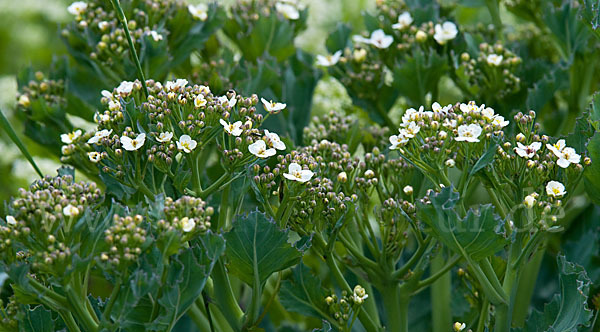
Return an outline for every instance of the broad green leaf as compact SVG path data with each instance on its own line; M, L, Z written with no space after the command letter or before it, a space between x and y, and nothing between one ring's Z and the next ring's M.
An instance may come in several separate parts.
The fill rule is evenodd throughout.
M303 253L288 243L288 230L279 229L272 219L257 211L253 211L247 216L238 216L234 222L232 230L225 234L226 244L226 255L229 260L228 270L249 285L254 285L255 278L261 285L273 273L292 266L298 263Z
M525 332L578 332L579 328L588 325L594 313L588 308L587 304L590 281L584 269L580 266L567 261L564 256L559 256L557 261L560 272L559 280L560 288L560 294L555 295L552 301L545 305L543 313L535 310L527 321L525 327L520 331Z
M42 305L39 305L32 310L26 310L24 319L19 323L19 330L23 332L52 332L56 331L55 326L55 321L53 320L51 311L45 309Z
M469 174L469 176L473 176L475 174L480 170L484 168L493 162L496 151L498 144L498 139L493 139L489 144L486 150L482 156L480 157L471 170Z
M349 25L338 22L334 31L330 33L326 40L325 44L328 52L332 53L332 54L339 50L344 50L348 45L350 40L350 36L353 31Z
M425 95L436 90L441 77L447 72L449 68L446 57L439 55L431 49L425 53L418 48L411 57L406 57L405 62L396 64L395 68L393 68L394 78L394 86L399 90L401 95L405 96L409 100L410 104L416 106L425 104Z
M531 109L540 112L554 97L555 92L568 87L568 68L565 63L561 63L560 65L552 69L530 88L529 87L526 103L527 109ZM556 113L553 117L557 117Z
M321 281L316 277L312 275L309 268L303 264L299 264L293 271L291 278L282 282L281 289L279 294L280 302L287 311L296 312L307 316L311 316L324 319L327 318L328 309L324 300L327 296L327 292L321 285Z
M561 52L566 58L570 58L580 50L583 50L590 35L588 30L578 17L578 9L575 3L566 1L559 7L555 7L552 2L546 2L541 17L553 34L553 38L557 45L561 48Z
M596 131L600 130L600 92L596 92L593 96L590 105L589 109L590 111L589 120L593 127Z
M563 240L563 248L566 259L585 268L586 272L594 284L600 283L600 206L592 205L574 221L562 238Z
M451 187L444 187L441 192L430 197L431 204L417 203L417 217L429 226L429 230L436 238L447 246L453 251L464 256L465 258L477 261L492 255L501 250L508 242L504 233L504 221L494 214L494 208L490 205L481 205L478 211L469 210L463 219L456 213L456 205L459 199L459 194Z

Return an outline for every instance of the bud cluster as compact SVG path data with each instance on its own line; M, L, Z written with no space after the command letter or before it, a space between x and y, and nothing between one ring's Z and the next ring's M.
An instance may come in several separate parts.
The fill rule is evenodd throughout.
M467 53L462 53L460 57L460 66L458 70L468 79L469 85L476 89L480 89L485 96L493 96L498 99L502 99L511 94L518 92L522 81L514 74L521 63L522 59L499 43L492 45L485 43L479 44L479 51L478 56L474 57Z
M8 298L8 302L5 304L4 300L0 299L0 325L3 330L8 331L17 331L19 322L22 318L22 313L18 302L15 295L13 295Z
M164 209L165 219L158 220L157 225L159 233L164 232L172 232L176 230L184 233L201 234L206 232L211 227L211 217L214 212L213 207L207 207L205 202L202 199L189 196L183 196L175 201L168 196L165 200L165 205Z
M352 294L348 294L346 291L342 291L340 298L335 294L331 294L325 298L325 302L328 307L329 311L333 318L341 325L345 325L353 315L358 314L358 310L360 307L368 297L364 288L360 285L356 285Z
M314 116L308 126L304 128L303 139L305 144L313 144L320 141L325 140L333 142L344 142L348 141L351 131L357 123L357 120L338 111L331 111L321 116Z
M147 235L147 225L144 221L144 217L140 215L128 216L123 217L116 214L113 217L113 222L112 226L105 230L104 235L105 242L109 249L105 252L101 253L99 258L102 263L106 263L109 268L118 271L123 271L134 262L141 255L143 246L146 241Z
M22 87L17 95L17 103L18 107L27 110L30 108L31 104L37 100L52 108L55 107L63 107L66 103L66 98L64 97L65 83L63 79L52 79L46 78L44 74L39 71L35 73L35 78L29 81L28 84Z
M5 218L6 224L0 227L0 250L5 261L10 262L24 259L30 261L34 270L57 274L62 273L70 261L71 251L69 247L73 240L74 232L73 228L79 217L83 215L87 208L97 205L104 197L94 183L74 182L72 176L65 175L60 177L46 177L33 183L28 190L20 189L17 197L13 198L8 205L8 214Z

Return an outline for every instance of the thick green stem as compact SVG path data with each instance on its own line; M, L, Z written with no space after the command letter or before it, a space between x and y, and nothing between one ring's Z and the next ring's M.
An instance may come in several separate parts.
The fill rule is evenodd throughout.
M244 314L239 306L232 289L223 261L220 259L215 266L213 270L213 278L215 293L214 291L214 296L219 307L225 316L228 317L228 322L235 331L241 330L241 324Z
M98 325L92 316L90 312L88 312L87 308L83 302L78 296L73 288L69 284L65 288L67 294L67 298L73 310L76 314L84 326L86 331L94 332L98 331Z
M525 321L528 315L528 311L538 275L545 252L543 249L535 253L530 261L525 264L518 283L516 297L514 302L513 317L513 326L518 327L524 326Z
M207 319L202 311L196 303L193 303L190 308L187 312L187 314L192 320L200 331L212 331L209 320Z
M383 288L381 293L386 313L386 331L408 332L408 306L410 298L408 294L400 294L398 284L394 283Z
M432 318L433 328L434 331L445 331L452 324L451 303L451 274L446 272L436 281L432 284L431 289ZM441 270L443 271L446 265L445 259L441 253L432 259L430 268L432 276Z
M485 332L486 330L485 325L487 318L489 310L489 301L484 296L484 298L480 312L480 315L478 320L476 332Z
M124 30L131 54L134 62L136 66L138 77L140 80L142 85L142 89L145 97L148 98L148 90L147 90L145 77L139 60L136 49L133 43L128 26L127 20L123 11L119 0L111 0L112 4L114 8L118 18Z
M77 324L72 315L69 311L63 310L59 310L59 314L63 320L63 321L67 327L69 332L81 332L78 325Z

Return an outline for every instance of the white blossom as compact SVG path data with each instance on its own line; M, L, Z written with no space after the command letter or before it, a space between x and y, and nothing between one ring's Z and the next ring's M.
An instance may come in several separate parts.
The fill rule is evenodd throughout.
M482 134L482 129L480 125L476 124L470 124L468 125L462 125L458 127L457 132L458 130L458 136L454 139L457 141L475 142L479 142L480 141L478 137Z
M143 146L145 142L145 137L147 136L143 133L141 133L134 139L131 138L127 136L121 136L120 141L124 149L128 151L133 151L137 150Z
M338 63L340 59L342 54L342 50L337 50L334 54L330 55L322 56L324 55L317 55L316 58L317 61L317 65L327 67L332 66Z
M549 181L546 186L546 192L548 196L555 197L561 197L566 194L565 188L563 184L557 181Z
M194 107L197 108L203 107L207 104L207 100L205 99L204 95L200 94L194 98Z
M194 5L190 4L189 6L188 4L188 10L193 17L194 19L198 19L202 21L205 21L208 17L208 7L206 4L202 4Z
M529 145L525 145L519 142L517 142L517 147L514 148L514 151L521 157L529 159L533 157L534 157L537 152L541 147L541 143L539 142L534 142Z
M156 42L158 42L163 40L163 36L154 30L152 30L147 33L152 37L152 39Z
M70 144L74 142L82 135L82 131L78 129L70 133L65 134L61 134L61 141L66 144Z
M418 126L414 121L410 121L406 127L400 130L400 134L405 138L413 138L420 130L420 126Z
M566 168L570 166L570 164L577 164L581 161L581 157L580 155L576 153L576 150L570 147L566 147L560 151L560 155L558 161L557 160L557 165L563 168Z
M561 139L556 142L556 143L552 145L550 144L546 144L546 147L551 151L558 157L560 158L562 154L562 150L566 147L566 144L564 139Z
M294 6L290 4L281 2L279 2L275 4L276 11L283 15L286 19L292 20L296 20L300 17L298 9Z
M308 181L313 177L314 173L310 170L306 170L302 169L302 166L297 163L294 162L289 165L288 169L288 173L284 173L283 175L286 179L299 182L304 183Z
M280 139L279 135L273 132L269 132L269 131L265 129L264 132L265 135L268 143L274 148L278 150L285 150L286 148L285 143Z
M226 98L228 97L226 96L222 96L218 97L218 99L219 102L224 105L228 105L231 108L235 106L237 102L237 100L234 95L231 99Z
M12 225L16 225L17 223L16 219L11 215L7 215L6 218L6 220L7 224Z
M261 102L263 103L264 107L267 112L276 114L277 113L286 108L286 104L277 102L269 101L263 98L261 98Z
M178 79L174 81L167 81L165 85L166 89L172 92L176 92L180 90L185 88L187 86L188 82L186 79Z
M98 23L98 27L101 31L105 31L110 25L110 23L106 21L102 21Z
M458 32L456 25L453 22L447 21L442 24L436 24L434 28L435 33L433 37L438 43L438 44L442 45L451 40L455 38Z
M181 227L184 232L190 232L195 228L196 224L194 219L193 218L183 217L180 222Z
M248 148L249 152L250 152L257 157L262 158L267 158L272 156L276 154L276 150L273 148L267 148L267 147L266 143L262 140L257 140L257 141L249 145Z
M456 322L453 324L453 328L455 332L459 332L463 331L466 327L466 324L464 323Z
M178 150L184 151L186 153L190 153L196 148L197 144L198 143L194 140L188 135L182 135L176 143L177 145Z
M499 115L495 115L492 121L492 124L496 127L500 129L505 127L508 126L509 122L508 120L505 120L503 116Z
M398 149L398 147L403 145L407 143L410 140L401 134L398 135L391 135L389 139L389 140L392 145L390 148L392 150Z
M173 133L168 131L166 132L161 132L159 135L156 139L157 141L162 143L166 143L170 142L173 136Z
M404 12L398 16L398 23L392 25L392 28L400 30L404 29L408 27L412 24L413 20L412 15L408 12Z
M523 204L528 208L533 208L537 201L536 196L538 195L535 193L528 195L524 198Z
M112 132L112 128L111 130L104 129L95 133L87 142L89 144L99 144L102 139L110 136Z
M481 112L485 107L485 105L477 106L477 105L473 100L466 104L462 103L461 103L459 107L462 112L465 113L477 113L475 114L481 113Z
M220 123L224 128L225 131L229 134L235 136L240 136L243 131L242 126L243 125L241 121L237 121L233 123L229 123L222 119L220 119Z
M82 1L77 1L68 6L67 10L70 14L75 15L81 15L87 9L88 5L86 2Z
M382 29L378 29L374 31L373 31L370 38L370 44L376 47L381 49L385 49L389 47L393 41L393 37L385 34L383 30Z
M353 292L352 299L354 303L358 304L362 304L368 297L368 295L363 287L359 285L356 285Z
M63 208L63 215L70 217L74 217L78 215L79 215L80 212L78 208L70 204L69 204Z
M503 58L503 56L501 55L493 54L489 54L486 59L486 60L489 65L496 66L500 66L502 62Z
M101 155L99 152L93 151L87 153L89 160L94 163L98 163L101 159Z
M412 195L413 194L413 190L414 190L412 186L408 185L403 188L403 192L408 195Z
M492 121L495 115L493 108L487 107L482 110L481 109L481 114L484 119L490 121Z

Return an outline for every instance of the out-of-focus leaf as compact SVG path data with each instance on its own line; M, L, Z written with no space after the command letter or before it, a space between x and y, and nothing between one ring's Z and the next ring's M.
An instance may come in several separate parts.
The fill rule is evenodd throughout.
M420 220L424 221L429 227L429 231L440 241L457 253L468 259L475 261L491 256L502 249L508 242L504 233L504 221L494 214L493 205L481 205L478 211L469 210L463 219L458 215L455 208L460 195L451 187L444 187L441 192L430 197L431 204L418 203L417 214Z
M578 217L565 234L563 238L565 242L562 247L564 251L565 258L574 263L584 267L591 281L595 284L600 283L600 207L596 206L591 206L587 210Z
M15 144L30 163L40 177L43 177L43 174L33 159L33 158L25 146L19 138L15 132L7 119L3 113L0 109L0 127L6 132L9 137Z
M588 154L592 160L592 164L585 169L584 174L585 181L584 182L586 191L591 200L596 204L600 204L600 132L597 132L588 143L587 148Z
M527 108L540 112L548 102L554 98L555 92L568 87L568 72L565 64L556 67L545 75L542 79L535 83L529 90L526 102Z
M442 76L448 71L449 67L445 56L439 55L435 52L431 51L426 54L419 49L414 52L412 56L405 58L405 62L397 64L393 69L394 79L394 85L400 92L400 94L406 97L413 106L424 105L426 94L437 90L437 86Z
M563 2L562 7L555 7L552 2L546 2L542 18L554 35L554 40L561 47L563 55L570 59L574 54L583 49L590 35L588 30L578 17L578 9L573 2Z
M257 280L261 285L273 273L292 266L298 263L303 253L288 243L288 231L279 229L272 219L257 211L253 211L247 216L238 216L234 222L232 230L225 234L226 244L226 254L229 260L229 271L251 286Z
M581 266L568 262L564 256L559 256L557 260L560 272L559 280L560 286L560 295L555 295L552 301L545 306L543 313L535 310L530 316L526 323L525 327L515 331L530 332L577 332L581 326L587 326L593 314L587 306L588 293L590 285L590 281L585 271Z
M309 268L300 263L294 270L291 278L282 282L281 289L279 296L281 303L286 310L299 313L307 316L311 316L324 319L327 318L328 309L324 301L328 291L321 287L321 281L310 273Z
M329 35L326 40L325 44L328 51L332 54L339 50L344 50L348 45L350 40L350 36L352 32L351 26L342 23L338 23L335 30L331 33Z

